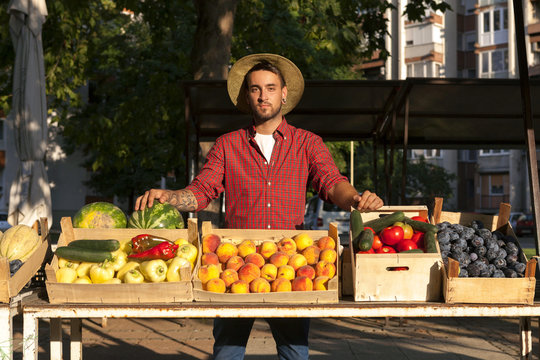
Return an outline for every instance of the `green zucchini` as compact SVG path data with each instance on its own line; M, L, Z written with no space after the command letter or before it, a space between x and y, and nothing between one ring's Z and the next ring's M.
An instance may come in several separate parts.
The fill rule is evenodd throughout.
M400 252L401 253L423 253L425 252L421 249L411 249L409 250L408 250Z
M374 219L364 223L364 227L370 227L377 233L378 233L388 226L390 226L396 222L402 222L405 216L402 211L397 211L393 213L376 219Z
M95 262L98 263L108 260L112 260L112 255L110 251L96 250L83 248L79 247L69 246L61 246L56 249L55 254L57 257L62 258L73 261Z
M365 230L363 230L358 237L357 246L359 251L367 251L371 249L373 244L374 236L373 232L369 229Z
M428 253L437 253L436 238L436 232L430 231L429 231L424 234L424 246L427 254Z
M353 209L350 215L350 226L352 238L353 239L357 238L364 229L363 221L361 216L361 212L355 209Z
M436 233L438 229L435 225L428 223L427 223L420 221L413 220L407 217L405 217L402 221L410 225L413 229L413 230L422 232L426 233L430 231L432 231Z
M80 240L75 240L69 243L68 246L89 249L93 250L112 251L117 251L120 247L120 242L114 239L96 240L92 240L82 239Z

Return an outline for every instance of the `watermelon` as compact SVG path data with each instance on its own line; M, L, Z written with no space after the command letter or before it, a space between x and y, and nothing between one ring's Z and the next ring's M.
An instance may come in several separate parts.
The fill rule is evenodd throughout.
M113 204L108 202L94 202L85 205L79 209L73 218L73 226L76 228L126 228L127 222L127 218L124 212L120 208Z
M128 228L153 229L165 228L166 229L180 229L185 227L181 213L173 206L168 203L162 204L158 202L155 202L151 208L147 208L133 212L128 222Z

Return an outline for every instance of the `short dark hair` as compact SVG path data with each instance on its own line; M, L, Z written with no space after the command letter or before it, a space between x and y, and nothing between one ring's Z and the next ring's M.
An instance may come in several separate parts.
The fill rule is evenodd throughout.
M246 80L249 75L253 72L262 70L271 72L277 75L280 79L282 86L281 84L282 89L286 84L285 80L281 72L278 68L268 61L264 60L254 65L246 74L244 80L244 86L247 90L248 85Z

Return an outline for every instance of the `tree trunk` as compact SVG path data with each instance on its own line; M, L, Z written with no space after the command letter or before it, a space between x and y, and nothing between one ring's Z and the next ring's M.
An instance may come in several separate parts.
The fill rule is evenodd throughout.
M194 77L195 80L221 79L226 79L228 74L228 67L230 58L234 19L237 4L237 0L194 0L195 5L198 17L198 22L194 40L194 46L192 52L192 62Z

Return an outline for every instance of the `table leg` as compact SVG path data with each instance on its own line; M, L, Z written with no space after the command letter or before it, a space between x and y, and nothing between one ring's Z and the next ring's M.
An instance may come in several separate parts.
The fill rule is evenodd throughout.
M51 318L50 321L50 360L62 360L63 351L62 336L62 318Z
M71 333L70 348L71 360L82 360L82 319L78 318L71 318Z
M13 360L13 334L12 332L13 328L13 320L11 312L9 307L4 307L0 309L0 359Z
M38 318L31 313L23 313L23 360L37 360L38 358L39 349L38 326Z
M520 317L520 349L521 353L520 355L520 359L528 360L532 359L532 338L531 321L531 317Z

